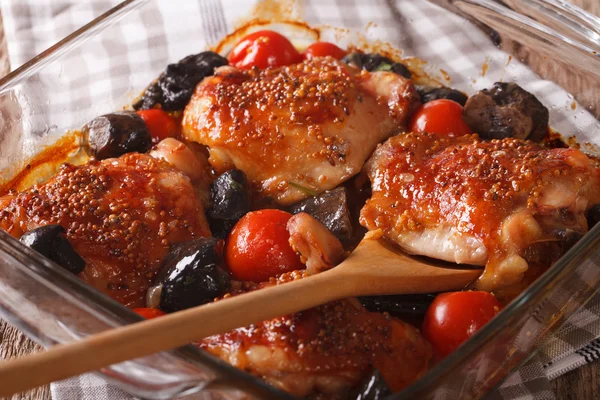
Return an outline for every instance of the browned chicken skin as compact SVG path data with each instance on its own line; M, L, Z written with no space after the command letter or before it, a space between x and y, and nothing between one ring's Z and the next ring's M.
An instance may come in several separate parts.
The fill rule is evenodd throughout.
M354 298L325 305L306 311L256 324L227 333L207 338L197 343L204 349L239 368L261 377L273 385L298 396L321 394L328 399L340 399L374 367L378 369L392 390L397 391L409 385L426 372L432 357L431 347L415 328L385 314L368 312ZM276 281L257 286L262 287L299 278L303 275L298 272L284 274Z
M361 223L370 229L382 229L387 237L412 253L459 263L486 265L486 270L477 285L480 289L491 290L504 286L519 283L528 266L528 261L537 262L549 253L549 248L562 240L566 230L582 234L588 230L585 213L592 205L600 202L600 172L583 152L573 148L547 149L531 142L514 139L480 141L475 134L451 139L423 133L409 133L392 138L378 148L365 167L372 183L373 195L361 212Z
M229 66L217 68L213 77L209 77L199 84L184 114L183 132L186 139L209 146L211 164L220 172L235 167L245 172L261 195L270 197L281 204L290 204L309 196L298 185L319 193L337 186L360 171L363 164L378 144L404 125L410 113L418 104L418 96L410 80L390 72L371 73L350 67L342 62L328 57L315 59L302 63L276 69L241 71Z
M144 154L130 153L118 158L91 162L79 167L64 165L56 176L45 183L17 195L11 195L0 200L0 228L17 237L29 230L49 224L59 224L65 228L67 237L77 252L88 264L80 275L83 280L127 306L142 307L147 288L168 251L170 245L200 236L210 236L202 205L197 194L188 177L167 163Z

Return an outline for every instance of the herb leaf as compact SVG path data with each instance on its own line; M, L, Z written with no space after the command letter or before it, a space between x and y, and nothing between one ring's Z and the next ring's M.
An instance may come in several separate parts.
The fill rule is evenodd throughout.
M301 185L291 181L288 181L288 184L293 187L302 191L312 196L317 196L317 192L314 191Z
M383 62L375 68L375 71L392 71L392 64L391 64Z

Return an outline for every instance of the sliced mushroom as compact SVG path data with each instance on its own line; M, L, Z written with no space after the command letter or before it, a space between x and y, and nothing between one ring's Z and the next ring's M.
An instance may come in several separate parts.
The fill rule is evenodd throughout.
M372 312L386 312L392 316L397 318L414 317L423 317L436 296L435 294L407 294L403 295L390 295L374 296L360 297L359 301L366 309Z
M291 206L289 210L293 215L302 212L308 213L319 221L331 232L338 238L342 240L351 238L353 230L348 203L347 190L342 186L314 197L309 198Z
M464 106L468 98L465 94L457 90L452 89L447 87L433 87L421 86L417 88L422 103L426 103L435 100L442 99L446 99L454 101Z
M348 398L354 400L381 400L392 395L392 391L384 379L379 370L375 369L370 373L369 373L351 393Z
M230 287L230 280L228 275L222 267L223 263L223 241L215 238L200 238L174 245L169 251L153 286L149 290L146 297L146 301L149 306L157 307L166 312L174 312L207 303L226 293Z
M65 236L66 231L61 225L46 225L34 229L27 232L20 237L21 242L39 253L55 262L62 267L75 274L82 272L86 265L86 263L73 248L68 240Z
M211 184L210 191L212 205L207 214L213 236L225 239L238 220L250 211L250 206L251 198L249 182L244 172L237 169L232 169L222 174Z
M588 226L590 229L594 226L599 222L600 222L600 204L596 204L592 206L588 212L588 217L587 215L588 222Z
M143 119L138 114L131 112L126 111L107 114L97 117L84 126L83 132L87 139L89 147L93 156L100 160L108 158L118 157L126 153L133 152L146 153L152 146L152 138Z
M404 64L396 62L387 57L375 53L370 54L354 52L347 55L342 60L348 64L351 64L357 67L370 72L381 71L390 71L409 79L411 79L412 75L409 69Z
M228 64L227 59L211 51L206 51L201 53L188 56L176 63L168 65L166 69L155 82L147 88L140 99L133 106L134 109L149 109L159 105L166 111L176 111L183 110L190 99L195 86L204 78L213 74L215 68Z
M514 83L497 82L491 89L485 89L470 97L467 101L464 108L463 117L472 130L485 139L501 139L509 137L521 139L527 139L539 142L547 133L549 114L548 109L533 95Z

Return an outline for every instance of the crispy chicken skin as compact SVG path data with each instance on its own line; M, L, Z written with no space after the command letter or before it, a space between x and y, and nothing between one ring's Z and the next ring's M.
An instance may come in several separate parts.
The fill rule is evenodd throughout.
M298 396L322 394L323 398L332 399L344 398L344 393L357 384L374 366L379 370L392 390L397 391L407 386L426 372L432 357L431 347L415 328L385 314L368 312L354 298L325 305L306 311L237 329L228 333L209 337L199 342L199 346L235 366L267 380L271 384ZM281 283L302 277L301 272L293 272L258 287Z
M327 56L286 67L262 70L241 71L229 66L218 68L213 76L200 83L184 113L183 132L185 139L209 146L211 164L219 173L235 167L244 171L258 192L284 205L292 204L308 196L298 185L319 193L334 188L357 173L378 144L404 125L409 114L419 104L418 95L410 80L390 72L368 72L359 70Z
M134 307L142 306L146 291L165 256L171 244L210 234L201 202L189 178L166 162L144 154L130 153L117 158L89 162L81 166L64 165L58 174L45 183L18 194L14 194L0 199L0 228L17 237L34 228L50 224L59 224L65 228L67 237L77 252L87 263L83 272L79 274L80 278L127 306Z
M409 133L391 138L377 149L365 167L372 183L372 196L361 211L361 223L370 230L382 229L386 236L411 253L454 262L486 266L485 272L477 283L479 289L492 290L502 286L519 283L530 261L538 262L551 252L549 248L565 238L565 232L585 233L588 229L585 214L591 206L600 202L600 171L584 153L574 148L546 149L532 142L515 139L481 141L475 134L449 139L423 133Z

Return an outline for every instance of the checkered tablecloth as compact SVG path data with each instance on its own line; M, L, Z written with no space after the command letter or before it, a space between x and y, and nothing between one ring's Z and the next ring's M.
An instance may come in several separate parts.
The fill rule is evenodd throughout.
M545 104L561 105L560 112L551 111L551 125L560 132L577 132L579 141L592 141L600 136L600 128L596 120L581 108L571 109L573 98L552 82L541 80L518 62L507 59L507 55L493 46L488 37L468 24L462 24L430 3L408 0L380 0L365 2L346 0L329 1L308 0L300 2L301 11L308 20L314 23L342 26L367 32L367 36L390 41L405 49L407 55L414 55L442 68L452 77L451 85L471 93L486 87L499 80L517 79ZM248 10L247 2L239 0L213 0L199 1L173 0L147 7L138 21L123 27L130 34L120 36L120 40L103 44L102 51L82 54L76 73L83 75L96 67L101 78L92 87L86 82L79 97L61 99L58 93L56 101L62 113L70 102L84 102L87 90L118 90L118 74L126 74L135 62L163 65L181 58L182 52L197 52L222 37ZM489 395L489 399L554 399L549 381L573 369L597 359L600 354L600 296L596 296L543 345L537 356L507 378L502 385ZM11 65L15 68L117 3L113 0L97 0L82 2L74 0L0 0ZM100 399L126 399L129 395L110 386L97 376L90 374L52 384L52 395L55 400ZM177 19L161 17L173 13L182 19L189 15L201 15L196 32L185 32L164 22ZM102 54L110 51L123 53L123 57L107 63ZM152 28L151 40L142 39L134 33ZM128 57L129 50L135 47L137 57ZM491 67L487 73L481 71L483 63Z

